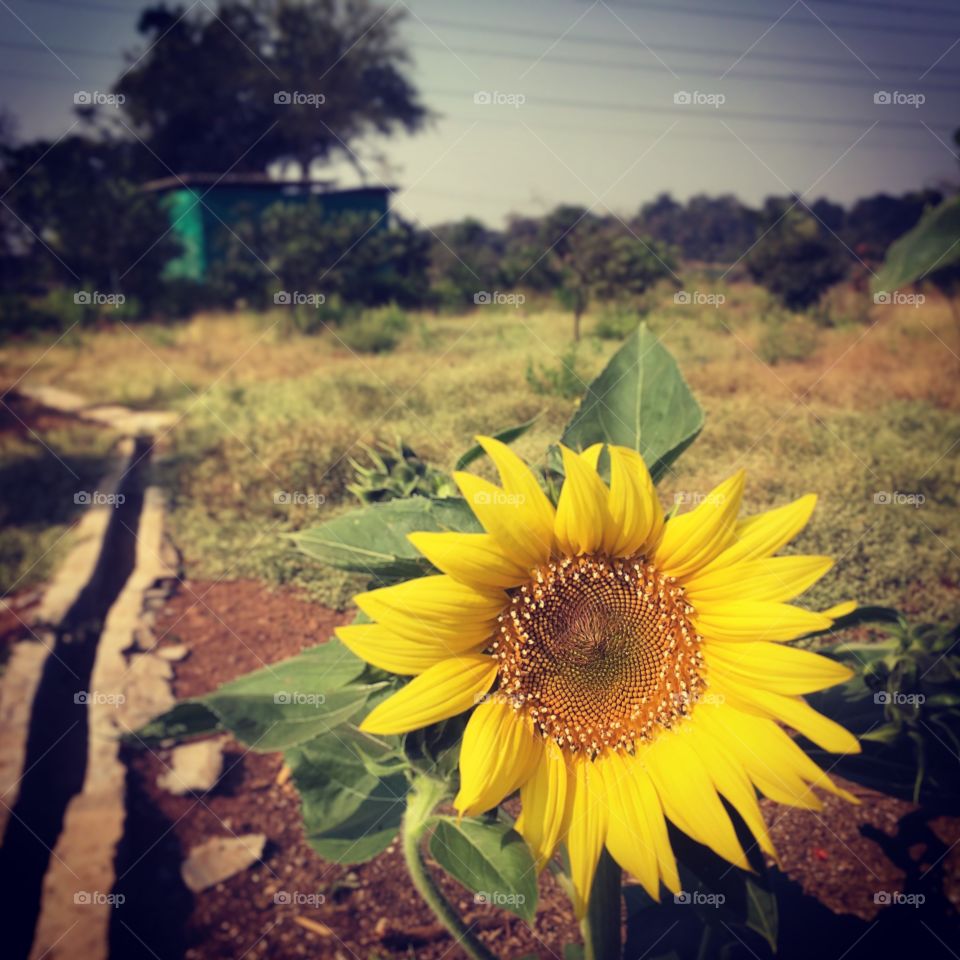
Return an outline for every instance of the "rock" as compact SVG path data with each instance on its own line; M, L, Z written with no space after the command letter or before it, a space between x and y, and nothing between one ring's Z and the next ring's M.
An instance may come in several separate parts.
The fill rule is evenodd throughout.
M178 662L184 660L190 653L189 647L185 644L175 644L167 646L161 647L155 650L155 655L171 662Z
M157 785L175 795L182 795L193 792L204 792L213 788L222 773L223 763L222 752L225 738L216 738L183 745L175 748L172 753L170 769L157 778Z
M262 834L249 834L237 837L216 837L193 848L181 866L181 876L186 886L194 893L200 892L240 872L259 860L265 847L266 837Z

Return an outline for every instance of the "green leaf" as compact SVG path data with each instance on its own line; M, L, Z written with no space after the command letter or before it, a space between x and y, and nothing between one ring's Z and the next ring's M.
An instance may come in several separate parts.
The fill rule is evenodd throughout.
M898 239L890 246L884 264L871 283L873 293L892 292L914 283L939 270L957 263L960 255L960 197L953 197L926 213L916 226Z
M674 850L677 856L682 884L690 899L690 904L705 923L715 927L723 923L735 924L754 931L766 940L772 950L776 950L778 922L776 897L771 890L762 859L757 857L751 865L757 872L753 874L737 869L705 847L676 832L672 835Z
M429 844L430 853L446 871L476 895L483 895L488 902L508 910L531 924L535 915L537 899L537 873L529 848L517 832L505 823L466 818L459 822L452 818L438 817Z
M312 848L325 859L340 863L358 863L369 859L384 850L397 834L405 808L408 785L404 763L396 744L387 739L374 738L348 726L287 750L285 758L301 797L305 834Z
M408 579L434 572L432 567L415 549L406 537L409 533L419 531L481 532L481 528L465 501L459 498L431 499L422 496L367 506L291 536L299 549L314 559L342 570L366 573L377 580L393 580Z
M506 444L511 443L529 430L540 416L539 412L538 414L521 424L492 434L494 438ZM454 469L458 471L463 470L472 463L484 455L484 450L478 443L470 448L457 460Z
M365 670L365 664L342 645L339 640L333 639L285 661L266 667L223 685L214 692L198 699L240 740L260 753L286 748L309 740L355 718L364 710L368 697L380 687L376 684L355 683Z
M697 436L703 425L703 413L672 357L645 325L641 325L625 342L590 386L582 403L563 433L562 442L573 449L582 450L599 441L639 450L656 481Z
M216 714L198 700L184 700L165 713L155 718L135 733L126 735L125 739L131 743L152 746L163 740L172 739L180 741L220 731L222 727Z

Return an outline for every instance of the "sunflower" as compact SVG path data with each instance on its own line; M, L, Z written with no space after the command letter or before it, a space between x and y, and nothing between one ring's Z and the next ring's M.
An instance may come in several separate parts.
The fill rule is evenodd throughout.
M801 696L845 680L851 671L830 659L780 643L830 626L852 603L819 613L787 604L831 569L832 559L820 556L773 556L805 526L816 502L813 494L760 515L737 519L745 477L742 471L725 481L686 514L665 518L643 459L635 450L609 445L610 487L596 470L602 444L579 454L562 447L565 479L555 508L521 459L498 440L477 438L500 472L501 486L464 472L454 477L485 533L420 532L409 539L441 573L358 595L355 602L372 622L339 628L338 636L353 652L378 668L414 678L367 716L361 728L373 734L401 734L471 710L460 750L460 789L453 803L461 815L480 815L519 789L522 811L516 824L542 870L562 841L569 852L576 914L583 916L602 847L654 897L681 889L666 820L731 863L747 869L747 859L721 797L736 810L764 852L775 855L758 803L758 792L780 803L816 810L821 804L814 787L851 799L795 743L786 726L830 752L857 752L860 745L848 731L813 710Z

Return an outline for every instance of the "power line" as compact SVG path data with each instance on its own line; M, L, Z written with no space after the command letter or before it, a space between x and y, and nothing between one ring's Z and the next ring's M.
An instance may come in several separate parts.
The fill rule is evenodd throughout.
M846 60L788 53L770 54L750 50L749 57L754 60L778 63L793 63L816 66L824 66L860 71L858 64ZM695 56L731 58L735 62L744 57L744 51L658 42L649 46L659 52L680 53ZM563 37L564 42L636 50L638 40L594 35L571 34ZM473 33L477 32L503 36L503 29L489 24L438 19L427 21L421 19L423 23ZM61 0L35 0L35 2L75 8L114 12L119 11L130 13L130 9L104 3L68 3ZM558 38L549 32L524 28L510 27L509 35L556 42ZM916 75L926 70L928 65L884 62L883 71L902 71ZM960 77L960 70L949 70L937 67L941 74ZM412 45L436 49L436 45L415 41ZM506 56L504 51L482 51L491 55ZM94 56L86 51L76 51L77 56ZM544 59L561 61L561 57L545 56ZM445 47L456 52L459 48ZM713 14L721 20L723 15Z
M656 0L604 0L608 5L632 10L660 12L720 20L741 20L771 24L770 15L748 11L726 10L721 13L708 7L691 6ZM921 28L895 24L842 20L822 21L816 16L792 16L788 14L777 21L777 25L782 25L809 28L822 28L825 22L830 29L839 28L900 35L928 36L942 39L945 33L942 28ZM101 12L132 14L136 12L131 8L98 0L76 0L33 0L38 3L76 9L85 9ZM837 4L857 8L862 7L865 13L875 6L894 11L897 5L889 3L868 6L846 0L831 0ZM441 19L420 20L425 23L470 29L476 28ZM938 15L946 15L949 10L927 7L926 12ZM556 42L557 36L548 35L548 39ZM512 34L517 31L511 26L508 31ZM913 13L913 8L899 12Z
M719 14L716 9L663 2L629 2L625 0L607 0L610 6L646 11L660 12L695 17L704 17L715 20L738 20L759 22L772 25L771 16L745 11L725 11ZM791 16L787 15L776 21L777 25L822 29L825 22L830 29L839 28L900 35L928 36L943 39L944 29L919 28L901 25L835 20L828 23L815 17ZM432 19L424 22L434 25L457 26L456 22L442 19ZM508 29L511 34L515 32L513 25ZM53 0L39 0L39 2L53 2Z
M736 75L721 79L725 82L740 82L746 80L759 80L764 82L824 85L835 87L858 87L877 89L878 81L868 78L835 78L813 75L772 74L755 71L738 71ZM633 63L590 58L551 56L543 59L548 63L560 63L606 70L621 70L663 74L665 69L662 65ZM88 50L70 47L46 47L42 44L19 41L0 41L0 48L20 50L39 53L49 51L59 55L113 61L123 61L123 54ZM452 46L419 42L414 42L411 46L435 51L524 61L528 63L532 59L530 55L486 48ZM960 75L956 84L922 83L922 90L939 90L955 92L960 84ZM718 82L722 80L703 68L691 69L683 67L685 74L710 78Z

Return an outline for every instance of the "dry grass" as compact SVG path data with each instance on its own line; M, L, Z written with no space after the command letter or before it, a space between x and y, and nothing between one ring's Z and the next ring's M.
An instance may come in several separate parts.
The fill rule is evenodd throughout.
M284 546L279 534L326 518L350 505L344 490L359 443L401 436L434 465L448 470L476 432L494 430L541 413L535 428L516 444L520 454L539 461L572 412L574 401L535 394L523 376L529 361L555 366L568 345L570 316L550 309L534 314L481 308L462 317L420 316L395 352L376 356L354 356L329 332L317 337L280 337L279 316L203 315L182 326L123 328L81 335L44 353L49 344L26 344L3 351L0 375L15 378L36 362L30 379L59 384L105 401L172 406L184 415L169 440L163 472L175 495L174 527L194 573L217 577L259 576L273 582L302 582L329 601L343 602L351 585L306 566ZM820 507L801 547L839 555L838 573L812 595L812 602L828 603L844 597L899 604L924 615L945 616L954 611L960 561L953 551L958 466L950 447L960 438L957 332L946 304L862 308L868 323L812 328L812 345L804 359L766 363L759 357L771 323L779 323L784 352L791 354L790 325L811 321L775 315L763 293L747 284L724 288L724 306L677 306L666 289L648 320L675 355L708 414L705 433L662 485L665 501L681 490L704 491L741 464L750 470L747 508L754 511L814 489L822 495ZM577 353L585 380L600 370L617 344L588 337ZM321 510L274 504L275 490L314 492L327 498ZM923 507L877 504L873 497L883 491L923 494Z

